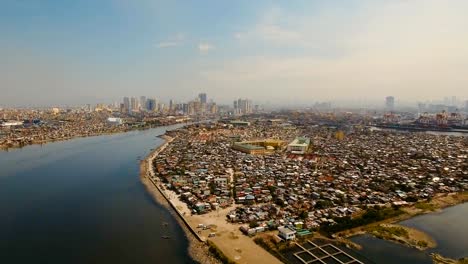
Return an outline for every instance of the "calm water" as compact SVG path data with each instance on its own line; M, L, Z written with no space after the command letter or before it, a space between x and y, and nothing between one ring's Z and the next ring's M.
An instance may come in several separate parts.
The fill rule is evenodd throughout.
M187 252L188 243L181 229L167 210L156 204L146 192L139 180L139 164L138 157L145 157L152 149L163 142L154 136L164 134L166 127L144 131L139 131L122 134L78 139L62 142L31 146L6 152L0 150L0 263L189 263L193 263ZM160 238L167 234L173 238L167 241ZM162 226L162 222L170 222L168 227Z
M463 204L448 208L439 213L435 213L418 216L400 223L400 224L416 228L426 232L434 238L438 244L437 248L423 252L398 244L378 239L368 235L357 236L351 240L362 245L364 249L359 252L377 263L403 263L428 264L432 263L429 253L434 252L442 254L444 256L457 259L468 256L468 203Z

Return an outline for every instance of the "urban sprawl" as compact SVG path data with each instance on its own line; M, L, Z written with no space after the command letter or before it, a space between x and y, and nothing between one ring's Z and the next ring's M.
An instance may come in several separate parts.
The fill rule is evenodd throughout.
M290 120L286 117L271 119L259 117L192 125L167 134L174 139L163 152L155 159L154 164L157 174L166 188L174 190L195 214L201 214L238 204L235 208L226 215L228 221L245 224L242 229L245 233L250 234L278 228L282 239L292 239L297 234L305 235L320 227L333 225L338 218L356 215L372 206L404 206L442 194L461 192L468 189L468 141L466 137L444 136L421 133L413 133L378 130L359 125L353 125L339 128L327 125L319 125L312 121L315 115L295 116L292 112Z

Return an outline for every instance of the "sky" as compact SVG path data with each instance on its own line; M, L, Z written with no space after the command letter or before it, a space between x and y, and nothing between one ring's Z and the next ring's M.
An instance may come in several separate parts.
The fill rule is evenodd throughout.
M317 101L375 101L384 103L384 96L393 95L397 101L415 101L440 100L447 96L457 96L461 101L468 98L468 0L316 0L292 1L241 0L235 1L125 0L0 0L0 106L78 105L121 101L122 97L144 95L164 100L188 101L204 91L217 102L228 103L239 97L252 99L260 103L306 104Z

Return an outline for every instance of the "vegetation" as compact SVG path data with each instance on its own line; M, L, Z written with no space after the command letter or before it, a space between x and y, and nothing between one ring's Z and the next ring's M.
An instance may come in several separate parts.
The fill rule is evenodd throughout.
M395 217L404 213L401 209L392 207L388 208L375 207L373 208L369 208L365 213L358 217L352 218L348 216L340 218L334 218L334 221L337 223L324 225L321 227L321 231L330 234L366 225L380 221L390 218Z
M367 231L373 234L377 237L386 239L391 238L394 236L398 237L402 237L408 239L409 235L407 230L401 227L386 226L378 225L367 228ZM419 241L426 243L426 247L427 243L423 241Z
M436 208L433 204L425 202L421 202L416 204L415 203L415 207L418 209L420 209L426 211L435 211L436 209Z
M250 229L251 228L255 228L259 226L258 222L254 220L255 221L251 221L249 224Z
M462 258L458 260L447 258L444 257L439 254L431 254L433 261L433 263L438 264L468 264L468 257Z
M212 242L208 240L207 243L209 247L209 252L211 253L224 264L235 264L237 263L231 260Z
M417 244L418 247L425 248L429 245L428 244L426 241L418 241Z
M267 240L262 237L256 237L255 239L254 237L254 242L261 247L277 258L284 263L288 263L288 261L280 252L280 251L287 250L292 246L294 246L294 244L286 243L279 243L281 244L276 243L272 237L271 236L269 240Z

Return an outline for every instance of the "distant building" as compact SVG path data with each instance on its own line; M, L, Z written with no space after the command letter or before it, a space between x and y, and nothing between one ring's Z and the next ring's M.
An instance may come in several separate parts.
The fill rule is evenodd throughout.
M249 141L237 142L233 143L232 148L239 151L249 154L256 155L268 154L273 153L277 150L282 150L285 144L285 142L280 140L268 139L266 140Z
M205 93L200 93L198 97L199 97L199 99L200 103L205 104L207 103L207 94Z
M169 111L174 111L175 109L174 101L171 99L170 98L169 105Z
M123 120L120 118L113 117L109 117L107 120L108 123L114 125L119 125L123 124Z
M391 111L395 110L394 109L395 104L394 100L395 100L393 96L387 96L385 100L385 102L386 110Z
M253 112L252 109L252 103L250 100L246 99L240 99L240 98L236 101L234 101L234 114L239 115L250 114Z
M122 108L124 108L124 112L128 112L127 113L131 110L130 105L130 101L129 97L124 97L123 99L123 103L124 107Z
M140 103L139 108L142 110L146 110L146 100L147 102L146 96L141 96L140 99Z
M299 137L295 139L289 144L288 143L287 150L290 152L294 154L305 154L307 151L309 147L310 143L310 139L308 138L303 137Z
M149 111L154 112L156 110L157 104L156 99L150 98L146 100L146 110Z
M230 124L237 127L238 126L250 126L251 124L250 122L244 121L234 120L236 121L231 121Z
M3 122L1 125L1 126L6 127L12 127L21 126L25 123L22 121L6 121L8 122Z
M130 102L130 107L131 109L129 110L134 111L138 111L139 109L139 104L137 98L133 97L131 97Z
M52 113L54 114L56 114L60 113L60 109L58 108L52 108Z

